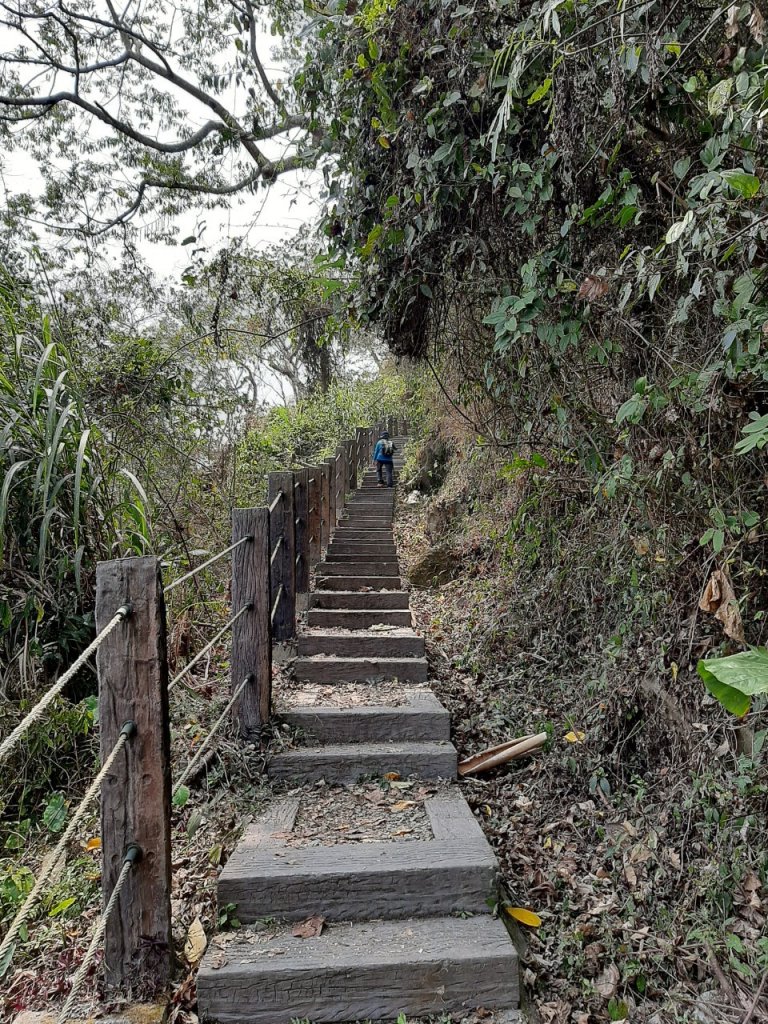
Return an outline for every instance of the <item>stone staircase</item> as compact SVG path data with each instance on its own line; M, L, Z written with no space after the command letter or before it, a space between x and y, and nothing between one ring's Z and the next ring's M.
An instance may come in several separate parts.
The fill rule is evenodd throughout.
M289 1024L293 1021L348 1022L465 1013L480 1007L495 1010L494 1023L518 1021L518 970L516 953L503 923L490 914L497 894L497 862L459 789L445 787L423 803L433 838L406 842L388 841L298 847L290 842L302 796L276 797L265 814L249 828L218 879L218 905L236 904L241 931L215 937L198 973L198 1006L204 1019L230 1024ZM375 473L368 471L350 501L317 573L294 668L297 683L329 685L354 683L374 691L397 680L403 689L400 701L349 707L296 705L280 716L302 739L302 746L270 756L267 770L272 778L301 784L350 785L362 777L414 777L421 780L455 780L457 755L449 739L449 714L423 682L428 678L424 641L413 628L407 592L403 591L392 528L394 490L376 487ZM292 934L291 923L320 914L326 923L320 935L303 939ZM405 439L394 439L400 452Z

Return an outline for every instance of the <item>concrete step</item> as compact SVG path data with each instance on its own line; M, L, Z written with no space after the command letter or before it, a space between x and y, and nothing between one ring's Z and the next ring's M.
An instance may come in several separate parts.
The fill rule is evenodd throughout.
M378 559L387 562L397 562L397 553L393 545L387 546L370 545L362 546L347 545L340 548L332 544L327 551L325 560L329 562L364 562L368 564Z
M323 576L317 575L316 584L318 590L371 591L391 590L396 591L401 590L401 581L399 577L391 576L339 576L327 575Z
M386 625L398 627L412 626L412 615L409 609L396 610L356 609L332 609L310 608L307 614L307 623L309 627L325 627L351 629L367 629L374 625Z
M347 634L340 632L306 632L298 634L297 651L299 658L320 655L342 658L383 658L387 659L408 658L423 658L425 654L424 638L416 634L409 628L407 633L404 631L394 634L383 632L368 632L354 631Z
M331 542L333 544L341 543L346 544L354 544L361 543L372 545L392 543L393 537L393 530L385 528L361 529L342 522L337 529Z
M317 574L323 576L359 576L369 572L378 576L399 576L399 565L397 561L385 561L380 558L368 560L358 560L350 562L344 561L320 562L316 567Z
M400 741L450 740L450 716L430 690L425 688L406 690L407 703L395 706L375 705L345 709L332 707L297 707L280 715L280 720L301 731L306 739L320 744L335 743L383 742L395 737Z
M463 919L450 916L397 921L377 921L330 925L316 938L304 939L292 936L290 927L264 931L243 930L220 946L213 942L201 964L196 983L200 1017L226 1024L288 1024L300 1018L318 1024L397 1018L401 1013L409 1017L463 1013L479 1008L516 1008L519 1000L517 956L502 921L485 915Z
M332 657L320 655L298 657L294 664L294 672L296 680L317 683L353 682L363 682L384 679L397 679L404 682L425 682L428 674L426 658L420 657Z
M462 822L466 827L429 840L297 847L288 844L301 801L294 796L277 800L248 829L220 875L217 883L218 905L236 904L238 920L247 925L260 919L301 920L308 916L308 908L320 909L327 922L394 919L463 913L490 914L489 904L497 895L498 863L462 796L456 792L424 801L428 817L443 823L461 819L461 807L466 812Z
M409 592L392 590L383 592L366 592L350 591L330 592L314 591L309 596L310 608L371 612L390 609L405 610L409 608Z
M272 779L312 782L323 779L328 783L351 785L364 776L381 776L395 771L403 777L415 775L423 779L452 779L456 777L457 754L451 743L443 741L420 741L416 742L387 742L344 744L330 744L300 748L269 756L267 763L267 773Z

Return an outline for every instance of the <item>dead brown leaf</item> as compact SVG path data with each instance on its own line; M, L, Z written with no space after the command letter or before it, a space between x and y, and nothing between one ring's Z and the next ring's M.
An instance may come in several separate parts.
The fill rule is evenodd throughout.
M599 275L588 275L581 284L577 293L577 299L583 299L589 302L595 301L604 297L610 289L610 281Z
M765 19L758 7L754 4L749 22L749 29L755 41L758 45L762 45L765 37Z
M202 923L197 916L193 921L189 928L184 949L184 953L185 957L190 964L197 963L202 957L207 946L207 940Z
M609 964L598 978L595 984L596 991L606 999L612 999L616 994L621 975L615 964Z
M730 581L726 573L721 569L717 569L712 575L706 586L699 603L699 608L706 613L713 614L716 619L722 623L726 635L744 644L745 640L744 630L737 599Z
M302 938L310 938L319 936L322 932L325 922L325 918L319 915L315 915L295 925L292 930L292 936Z

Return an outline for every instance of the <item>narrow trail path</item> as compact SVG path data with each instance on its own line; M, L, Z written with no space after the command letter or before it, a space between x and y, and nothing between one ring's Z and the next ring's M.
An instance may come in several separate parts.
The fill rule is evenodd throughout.
M380 841L306 846L291 840L304 801L313 802L312 789L301 796L276 797L261 818L251 825L219 878L218 905L236 904L240 930L216 935L199 969L198 994L201 1017L224 1024L289 1024L293 1021L346 1022L467 1013L479 1007L496 1011L492 1021L509 1024L518 1020L518 968L516 952L503 923L490 914L497 894L498 864L459 788L444 783L424 802L426 838L405 842L382 837ZM349 785L364 777L455 781L457 754L449 739L450 717L426 684L428 673L423 638L413 630L407 590L403 590L393 532L394 490L377 487L373 470L364 475L318 569L294 668L299 695L302 682L315 691L353 685L377 698L346 708L333 701L291 706L280 719L301 735L304 745L272 756L267 770L274 780ZM315 915L326 921L319 934L304 938L293 935L295 924ZM405 439L395 439L400 452Z

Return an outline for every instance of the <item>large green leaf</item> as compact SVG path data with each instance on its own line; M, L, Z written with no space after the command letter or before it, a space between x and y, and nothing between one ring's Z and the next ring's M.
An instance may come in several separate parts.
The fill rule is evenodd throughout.
M740 169L731 169L720 172L722 177L732 189L745 198L749 199L755 196L760 188L760 181L758 177L753 174L748 173Z
M732 656L699 661L697 670L707 688L723 705L727 710L740 717L749 711L752 696L768 692L768 650L761 646Z

